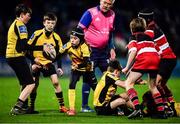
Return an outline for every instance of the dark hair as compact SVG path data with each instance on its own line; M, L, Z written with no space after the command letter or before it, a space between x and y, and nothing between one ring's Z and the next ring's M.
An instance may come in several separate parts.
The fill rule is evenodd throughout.
M120 71L122 71L122 68L118 60L116 59L112 59L114 60L110 60L109 65L108 69L109 67L109 71L111 71L111 72L115 70L116 69Z
M75 28L72 30L70 35L77 36L80 40L80 42L83 42L84 40L84 33L82 29L75 27L77 28Z
M142 18L139 17L134 19L130 22L130 28L133 33L138 32L144 32L146 28L146 21Z
M47 12L44 16L43 20L45 21L46 20L50 20L57 21L57 16L52 12Z
M148 8L146 8L142 10L138 13L138 17L141 17L145 19L147 23L148 23L154 20L154 11Z
M32 14L32 10L27 6L23 4L18 4L15 9L15 13L16 17L20 17L20 14L23 13L25 14L28 13Z

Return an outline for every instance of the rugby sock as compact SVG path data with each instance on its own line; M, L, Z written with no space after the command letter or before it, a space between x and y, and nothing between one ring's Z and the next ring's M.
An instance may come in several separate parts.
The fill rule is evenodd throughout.
M158 85L157 88L161 95L164 105L168 104L167 103L167 101L165 97L165 92L163 88L161 87L163 86Z
M164 113L164 106L162 98L160 93L156 93L152 95L154 99L154 101L157 107L157 111L160 112Z
M18 99L16 105L15 103L15 107L17 107L22 108L24 104L24 103L25 102L20 99Z
M75 110L75 89L69 89L68 92L69 104L69 108L73 110Z
M55 93L58 100L60 106L64 106L64 102L63 93L61 92L57 93Z
M172 93L168 87L166 86L168 85L164 85L163 88L165 92L165 97L166 97L168 102L170 103L174 103L175 101L173 97Z
M88 106L88 100L90 92L90 88L89 84L85 83L83 83L82 88L82 107Z
M35 93L31 93L30 96L30 106L33 110L35 106L35 102L37 94L35 91Z
M132 88L128 90L127 93L130 99L135 107L136 110L140 109L140 106L137 93L135 89L133 88Z

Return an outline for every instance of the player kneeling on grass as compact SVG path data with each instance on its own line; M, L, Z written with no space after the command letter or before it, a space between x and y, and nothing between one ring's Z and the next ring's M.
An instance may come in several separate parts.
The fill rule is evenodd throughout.
M81 75L82 76L86 76L86 80L87 79L85 82L89 83L90 86L94 91L97 84L97 81L95 76L94 73L91 61L90 60L90 51L89 47L84 41L84 34L82 30L78 28L76 28L71 32L70 37L70 41L63 46L60 50L60 54L61 53L67 52L69 55L72 61L71 66L71 74L69 88L68 94L69 100L69 104L70 110L66 113L71 116L72 116L76 114L75 109L75 90L76 84L79 80Z
M115 59L110 61L107 70L101 78L97 85L95 90L94 93L94 105L97 115L118 115L118 114L122 115L126 114L126 116L128 111L127 106L129 106L130 108L134 108L129 100L128 95L125 93L118 94L116 95L117 86L122 87L120 88L125 88L125 83L119 79L120 73L122 69L119 62ZM127 113L124 113L125 112Z
M64 102L62 89L60 85L58 80L58 76L54 65L53 62L55 61L56 53L57 52L58 52L60 47L62 46L62 42L60 37L56 32L55 34L54 30L57 20L57 18L55 14L53 13L48 13L44 15L44 21L43 19L44 28L40 30L35 31L33 35L31 37L28 43L35 46L38 45L42 45L46 46L44 51L35 51L30 55L35 58L35 60L32 64L32 70L34 79L36 83L36 86L30 96L30 107L28 113L33 114L31 113L36 113L38 112L34 110L34 106L37 93L37 89L39 84L39 80L40 72L42 72L44 77L50 77L52 83L55 89L55 93L59 103L59 111L62 112L67 112L67 108L64 106ZM58 64L58 70L62 75L63 73L63 72L61 68L61 64Z

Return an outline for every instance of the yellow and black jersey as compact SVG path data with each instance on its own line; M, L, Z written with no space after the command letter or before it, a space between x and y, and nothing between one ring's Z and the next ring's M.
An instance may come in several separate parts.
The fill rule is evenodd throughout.
M104 73L102 77L98 83L94 92L94 100L93 102L94 106L103 106L105 104L109 103L113 95L115 95L117 88L117 84L116 86L115 82L120 79L116 77L112 74L113 73L107 71L107 72Z
M48 38L45 33L45 29L40 29L42 30L38 30L33 33L29 41L28 42L29 45L36 46L40 46L44 44L45 43L46 43L50 44L54 46L56 50L56 52L58 52L60 47L62 47L62 42L60 37L57 33L53 32L52 33ZM47 59L43 56L43 51L32 51L32 54L34 58L39 58L39 62L43 65L45 65L49 63L52 63L52 61Z
M28 39L28 33L27 28L23 22L17 19L15 19L13 23L11 25L8 31L7 43L6 54L6 58L12 58L26 55L23 53L25 52L17 52L16 47L17 47L17 43L19 42L23 42L20 40L24 39Z
M90 55L90 51L89 46L85 43L80 44L78 47L79 48L74 48L71 46L71 42L70 41L67 43L62 47L61 47L59 52L62 54L62 53L66 52L68 53L70 58L72 62L71 65L75 65L73 64L79 65L83 64L83 61L84 57L88 57L89 59ZM81 68L77 68L76 70L81 71L86 71L86 68L88 67L79 67ZM73 66L72 67L73 69Z

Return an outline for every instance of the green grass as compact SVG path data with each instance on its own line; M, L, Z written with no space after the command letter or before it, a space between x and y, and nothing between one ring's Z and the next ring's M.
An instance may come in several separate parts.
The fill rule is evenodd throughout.
M172 118L168 118L167 120L154 119L148 118L144 118L141 120L128 120L127 117L123 116L122 117L116 116L98 116L94 113L80 113L81 101L81 89L82 81L78 82L76 89L76 108L78 112L76 116L72 117L67 116L63 113L59 113L58 110L58 104L55 96L53 87L49 79L47 78L41 78L38 93L36 104L36 109L41 112L40 113L35 115L27 115L11 116L10 117L9 112L11 108L15 103L19 94L19 87L17 79L14 77L0 77L0 123L33 123L37 122L46 123L121 123L119 122L128 123L176 123L180 122L180 118L176 117ZM176 102L180 102L180 88L179 81L180 83L180 78L172 78L168 83L174 94ZM69 80L67 77L64 77L59 79L62 87L63 89L65 99L65 103L68 107L68 102L67 95ZM142 86L137 85L136 88L138 92L139 97L141 97L143 92L147 91L147 87L146 85L142 85ZM89 104L92 108L93 107L92 102L92 93L89 100ZM118 92L122 92L121 88Z

